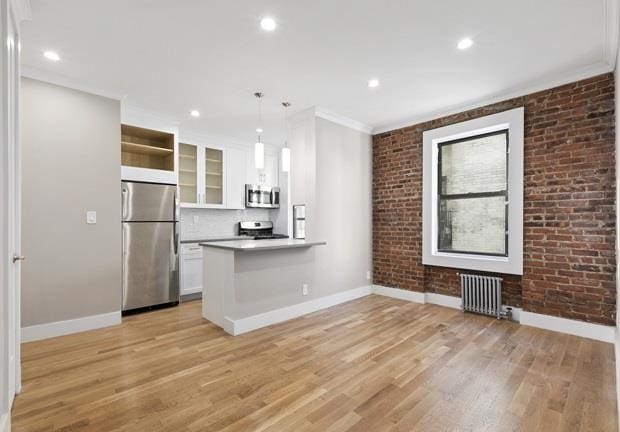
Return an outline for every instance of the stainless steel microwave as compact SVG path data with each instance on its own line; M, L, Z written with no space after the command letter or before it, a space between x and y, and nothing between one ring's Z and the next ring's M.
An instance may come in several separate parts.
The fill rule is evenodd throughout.
M246 184L245 189L245 197L246 207L251 208L280 208L280 188L262 185Z

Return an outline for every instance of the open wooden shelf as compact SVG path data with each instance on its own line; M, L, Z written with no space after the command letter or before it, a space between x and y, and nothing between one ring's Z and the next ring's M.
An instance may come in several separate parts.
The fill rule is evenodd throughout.
M129 125L121 124L121 161L123 166L164 170L170 171L174 171L174 135L170 133L152 130Z
M217 176L222 176L222 173L220 172L210 172L208 171L207 170L206 175Z
M122 152L141 154L147 155L160 156L164 157L170 155L175 151L172 149L170 149L152 146L130 142L121 142L121 146Z

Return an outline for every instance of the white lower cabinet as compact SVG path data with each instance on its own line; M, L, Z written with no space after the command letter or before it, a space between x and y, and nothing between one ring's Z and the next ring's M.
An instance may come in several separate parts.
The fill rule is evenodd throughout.
M180 277L181 295L187 295L202 292L203 272L202 245L201 247L198 243L182 243L180 249Z

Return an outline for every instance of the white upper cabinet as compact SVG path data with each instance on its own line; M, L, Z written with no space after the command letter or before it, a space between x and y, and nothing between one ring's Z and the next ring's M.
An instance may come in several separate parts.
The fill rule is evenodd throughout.
M248 174L247 183L271 186L278 186L278 158L277 154L265 153L264 169L256 169L254 165L254 158L253 151L248 153L246 165Z
M278 157L276 153L265 153L265 169L258 170L254 168L254 159L253 148L245 148L238 146L219 147L200 143L188 138L181 138L178 148L178 171L179 199L182 207L198 208L245 209L245 184L258 184L272 186L278 186Z
M199 201L198 176L198 146L189 144L179 143L179 199L182 204L190 206L198 205Z
M245 185L247 182L247 173L246 166L247 152L244 150L236 148L228 148L227 151L226 176L226 182L227 186L226 193L226 208L231 209L245 209Z
M226 155L226 149L217 147L190 143L179 143L179 199L182 207L225 208L226 188L225 173Z

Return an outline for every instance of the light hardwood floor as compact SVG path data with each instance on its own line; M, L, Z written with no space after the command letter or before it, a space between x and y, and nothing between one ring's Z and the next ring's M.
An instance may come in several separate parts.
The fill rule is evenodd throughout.
M230 336L201 318L199 302L184 303L179 307L125 318L121 326L23 345L23 392L16 399L12 418L14 431L449 431L617 431L613 345L541 330L431 305L423 305L377 296L369 296L288 322L237 337Z

